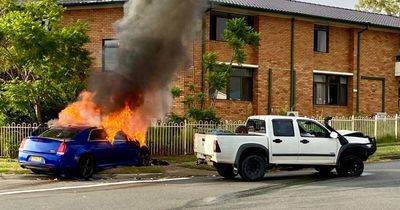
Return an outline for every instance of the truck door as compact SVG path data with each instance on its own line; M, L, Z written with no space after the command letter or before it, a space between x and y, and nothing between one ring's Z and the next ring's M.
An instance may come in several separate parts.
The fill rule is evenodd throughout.
M299 119L297 122L299 130L300 141L298 164L334 164L338 146L338 140L329 137L330 133L327 129L315 121Z
M296 136L294 130L294 124L292 119L272 119L272 129L270 141L271 147L271 163L282 164L296 164L298 159L297 155L299 150L299 140Z

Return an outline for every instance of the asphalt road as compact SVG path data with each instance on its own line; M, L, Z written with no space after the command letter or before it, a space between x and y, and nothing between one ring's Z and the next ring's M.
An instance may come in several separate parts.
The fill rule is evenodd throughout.
M337 177L334 173L328 177L321 177L311 169L298 171L268 173L263 181L255 182L244 182L239 178L232 180L225 180L217 176L201 177L146 179L137 180L133 178L95 179L90 181L56 180L52 177L35 177L31 176L0 178L0 209L353 209L400 209L400 161L367 164L363 176L356 178Z

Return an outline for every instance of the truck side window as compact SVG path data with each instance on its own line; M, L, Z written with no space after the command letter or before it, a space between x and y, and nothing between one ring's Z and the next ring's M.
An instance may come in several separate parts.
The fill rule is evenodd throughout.
M293 137L294 135L293 121L290 119L274 119L272 120L274 136L280 136L289 137Z
M297 120L301 137L329 137L329 132L325 129L316 123L312 121L306 120Z

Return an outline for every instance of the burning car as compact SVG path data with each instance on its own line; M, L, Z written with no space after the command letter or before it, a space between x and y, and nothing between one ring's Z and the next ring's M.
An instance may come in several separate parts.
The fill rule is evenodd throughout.
M144 165L148 160L149 156L149 152L146 146L141 147L139 142L135 140L131 140L122 132L118 132L112 140L109 139L104 129L96 127L83 127L76 126L72 127L55 127L48 130L37 136L32 136L25 139L21 142L19 149L18 161L21 167L29 169L34 173L42 173L53 172L61 174L73 174L80 178L86 179L91 177L96 170L114 167L124 165Z

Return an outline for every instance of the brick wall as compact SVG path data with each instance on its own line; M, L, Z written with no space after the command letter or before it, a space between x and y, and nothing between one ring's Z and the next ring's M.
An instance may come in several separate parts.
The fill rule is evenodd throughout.
M90 42L87 46L91 53L93 60L93 69L100 70L102 66L102 39L111 39L115 38L115 32L113 26L113 24L123 16L123 11L122 7L116 7L114 8L104 8L82 9L77 9L73 8L65 11L63 22L67 24L75 20L81 20L87 22L90 28L88 34L90 38Z
M313 48L314 24L320 23L312 21L295 19L295 31L294 66L296 74L296 93L295 108L302 115L348 115L355 114L356 98L356 73L357 33L360 29L342 26L334 23L329 24L329 53L314 52ZM252 114L268 114L268 69L272 69L272 107L274 115L289 110L290 96L290 76L291 18L277 17L269 15L260 15L255 18L255 24L261 35L260 45L257 49L247 48L248 58L245 63L259 65L259 69L254 69L253 92L253 101L243 101L217 100L216 107L218 115L224 119L241 120ZM394 68L395 58L400 46L398 33L379 31L371 29L362 34L360 75L371 77L385 77L385 105L385 111L390 114L394 114L398 111L397 98L398 79L394 76ZM181 71L176 75L176 79L171 86L178 86L184 91L182 96L174 100L172 111L179 114L183 114L187 110L183 104L184 95L189 95L188 84L194 83L198 93L202 89L202 61L202 38L205 37L204 52L215 51L219 54L219 61L229 61L232 53L225 42L209 40L209 27L210 19L208 11L205 21L205 31L202 31L201 20L196 27L198 33L192 47L188 49L190 61L189 66L183 67ZM92 41L87 46L92 53L94 60L93 68L101 68L102 62L102 39L114 38L113 23L122 17L123 12L121 7L113 8L71 9L66 11L64 21L67 23L75 19L80 19L89 23L91 29L89 33ZM353 73L355 75L348 79L348 106L313 105L313 70L318 70ZM382 109L382 82L377 80L361 80L360 97L360 110L362 114L369 115ZM203 81L204 85L207 85L207 81Z

